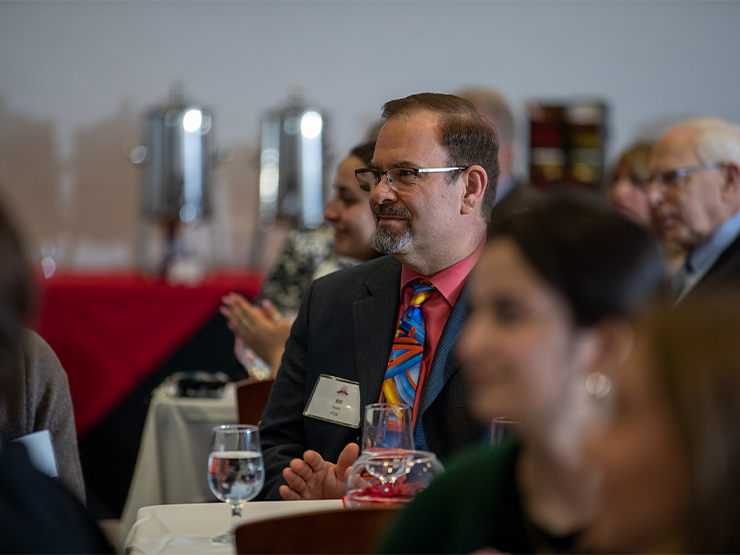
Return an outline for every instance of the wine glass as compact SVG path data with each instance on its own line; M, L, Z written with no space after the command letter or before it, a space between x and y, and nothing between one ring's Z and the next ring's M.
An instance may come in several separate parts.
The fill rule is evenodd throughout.
M403 463L408 459L408 454L414 448L412 428L412 414L410 405L400 403L377 403L366 405L361 447L362 452L355 462L354 470L362 469L362 474L358 477L365 480L365 485L374 486L388 483L392 484L404 471ZM354 489L359 489L363 486L358 483Z
M410 405L401 403L397 404L391 403L376 403L367 405L365 409L365 419L363 423L363 437L361 446L363 453L389 449L414 449L412 426L412 414Z
M227 543L234 543L233 529L238 525L242 514L242 505L256 496L264 486L264 467L260 443L258 426L249 425L223 425L213 428L212 443L208 463L208 481L210 489L218 499L231 504L233 526L230 532L213 538L212 542Z

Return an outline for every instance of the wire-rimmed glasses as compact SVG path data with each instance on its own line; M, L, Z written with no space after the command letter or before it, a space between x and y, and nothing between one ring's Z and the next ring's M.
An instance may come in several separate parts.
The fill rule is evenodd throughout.
M371 192L379 183L385 175L389 186L398 192L417 187L417 182L418 174L423 173L438 173L464 170L471 166L453 166L455 167L431 168L412 168L404 167L392 168L383 172L367 168L362 168L355 170L355 173L360 189L366 192Z
M725 163L719 162L713 162L695 166L676 168L676 169L657 172L648 177L646 183L647 189L654 183L660 187L671 189L678 187L681 183L681 178L695 173L722 168Z

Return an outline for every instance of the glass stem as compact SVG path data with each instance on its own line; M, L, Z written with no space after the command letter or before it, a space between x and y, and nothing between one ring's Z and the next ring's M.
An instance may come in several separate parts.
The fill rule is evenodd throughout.
M240 524L242 515L242 502L236 504L232 503L231 505L232 513L231 511L232 521L232 529L234 529Z
M233 536L237 528L242 522L242 507L243 503L231 503L231 532L228 532Z

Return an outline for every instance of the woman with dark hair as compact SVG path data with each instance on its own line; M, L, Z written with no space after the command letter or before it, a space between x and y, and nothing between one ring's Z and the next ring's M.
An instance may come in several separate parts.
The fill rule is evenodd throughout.
M597 552L740 553L740 545L740 363L740 297L736 291L689 299L674 310L669 306L655 306L638 322L636 347L620 376L617 409L609 431L592 444L588 454L603 470L603 504L595 523L584 535L582 548Z
M522 423L518 438L510 438L494 448L476 451L452 464L442 476L414 500L395 525L382 550L389 553L466 553L487 548L512 553L571 550L578 533L592 521L597 500L599 475L583 459L585 438L599 423L609 383L608 378L629 355L633 331L626 318L654 294L663 281L663 268L658 249L644 229L608 210L571 196L560 195L547 199L530 199L492 222L485 251L475 269L471 284L472 312L460 339L460 355L469 381L471 410L482 420L505 416Z
M26 264L20 239L4 210L0 206L0 553L109 553L113 550L74 492L84 500L69 391L64 373L50 349L39 337L25 328L33 306L33 279ZM66 469L67 455L58 461L64 486L34 468L23 445L8 440L49 427L56 453L69 452L76 465ZM71 425L72 443L66 444L69 433L65 428Z
M293 319L305 290L312 280L339 269L372 259L379 254L370 246L375 229L375 221L369 206L369 195L358 188L354 170L369 165L374 153L375 142L356 146L338 166L334 184L334 194L324 209L324 219L331 224L333 231L323 228L307 232L296 231L288 237L282 254L266 283L263 292L266 299L261 306L253 305L236 292L224 297L221 311L228 320L229 329L271 367L273 377L278 370Z

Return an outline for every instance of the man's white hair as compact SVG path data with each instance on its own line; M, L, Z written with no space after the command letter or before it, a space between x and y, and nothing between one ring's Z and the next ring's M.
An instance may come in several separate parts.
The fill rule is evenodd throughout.
M687 120L677 125L681 127L685 127L697 130L698 134L695 145L697 155L703 163L720 162L732 162L740 166L740 127L736 124L717 118L707 117L700 117Z

